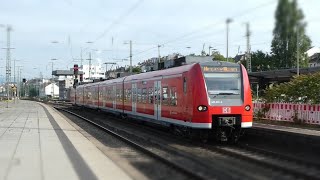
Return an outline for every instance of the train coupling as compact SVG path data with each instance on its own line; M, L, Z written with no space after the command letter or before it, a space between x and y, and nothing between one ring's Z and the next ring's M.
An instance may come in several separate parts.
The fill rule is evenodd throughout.
M221 126L227 126L231 127L235 125L236 123L236 117L218 117L218 125Z

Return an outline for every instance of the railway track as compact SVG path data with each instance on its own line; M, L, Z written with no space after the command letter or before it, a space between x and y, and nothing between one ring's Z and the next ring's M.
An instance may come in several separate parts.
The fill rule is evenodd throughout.
M317 163L307 162L300 159L295 158L274 152L268 151L250 146L240 144L236 146L224 146L208 144L198 143L191 143L194 145L209 151L213 153L219 153L223 155L241 160L241 161L253 164L270 169L273 171L279 171L283 174L292 176L296 178L311 179L319 179L320 175L319 173L320 171L319 167ZM167 136L172 139L172 134L146 126L143 126L143 129L151 132L155 134L161 134L161 136ZM201 173L195 176L196 179L206 179L209 178ZM175 167L178 164L175 162L167 162L166 157L162 157L168 164L173 163ZM191 174L195 172L183 167L181 171L189 171ZM138 125L134 123L129 123L138 128L142 128L141 125ZM148 150L148 153L153 153L152 151ZM189 156L184 156L187 158ZM70 112L74 114L76 113ZM128 123L128 121L125 122ZM181 149L178 150L181 151Z
M97 127L107 133L126 143L131 146L140 151L148 155L153 158L158 160L170 167L184 174L193 179L196 179L203 180L208 178L203 176L202 175L184 167L185 166L180 165L175 162L171 161L166 157L161 156L155 153L148 148L129 139L121 135L115 131L109 129L101 125L90 120L75 113L64 109L59 107L54 107L55 109L66 112L75 116L83 120L84 120L92 125Z
M299 159L291 157L281 154L264 150L249 146L241 145L237 147L231 146L222 146L204 145L204 147L215 152L219 152L236 158L255 163L255 164L283 172L287 174L295 175L294 177L306 179L320 179L320 168L316 163L303 161Z

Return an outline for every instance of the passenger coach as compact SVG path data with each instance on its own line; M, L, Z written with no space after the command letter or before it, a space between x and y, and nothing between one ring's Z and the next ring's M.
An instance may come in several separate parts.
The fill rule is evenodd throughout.
M178 130L199 135L204 138L213 135L222 141L230 140L234 141L238 139L242 128L248 128L252 127L252 102L251 93L248 76L245 68L240 64L216 61L210 62L198 63L162 70L138 74L116 79L108 80L101 82L81 85L72 90L71 100L76 105L103 110L121 115L152 122L166 125Z

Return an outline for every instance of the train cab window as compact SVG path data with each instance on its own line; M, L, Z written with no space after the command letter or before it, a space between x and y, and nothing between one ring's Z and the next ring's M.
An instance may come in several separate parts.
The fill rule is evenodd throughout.
M142 90L142 102L145 103L147 102L147 90L148 89L144 88Z
M177 106L177 96L176 87L172 87L170 91L170 100L171 106Z
M149 93L147 94L149 94L148 98L148 102L152 104L153 102L153 88L149 88Z
M162 104L164 105L168 105L168 87L163 87L162 90Z
M183 89L185 95L187 92L187 79L185 76L183 79Z

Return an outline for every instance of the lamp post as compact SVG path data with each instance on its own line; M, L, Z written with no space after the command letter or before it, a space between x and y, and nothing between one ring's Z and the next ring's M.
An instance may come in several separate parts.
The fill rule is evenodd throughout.
M297 55L297 75L298 77L300 73L299 70L300 70L299 67L300 66L299 61L299 29L297 25L296 29L297 33L297 38L296 36L297 42L296 41Z
M129 41L130 49L130 54L129 55L130 59L130 63L129 72L132 73L132 40ZM124 44L128 44L126 41Z
M190 51L191 47L189 46L186 47L186 49L188 49L189 56L191 54Z
M51 82L52 88L52 92L51 90L52 94L52 101L54 98L54 83L53 70L54 61L58 60L54 58L51 59L52 63L51 61L52 65L52 74L51 72L52 76L52 84Z
M208 52L209 56L211 56L210 51L211 48L214 48L211 46L209 46L209 51Z
M20 73L19 73L21 69L20 68L24 67L22 66L16 66L17 69L18 67L18 75L16 76L18 76L17 80L18 78L17 84L17 88L16 97L17 95L19 100L20 98L20 93L21 89L20 84L20 80L21 76L20 78Z
M229 48L228 45L228 40L229 36L228 38L229 34L229 25L232 21L232 19L231 18L227 18L226 23L226 42L227 40L226 44L227 48L226 46L226 58L228 63L228 58L229 54L228 53L229 50L227 49Z
M40 97L40 77L39 78L39 79L35 78L37 79L36 82L36 88L38 85L38 91L37 92L38 94L37 95L39 99ZM41 70L36 67L32 68L34 69L37 70L35 69ZM39 71L39 76L40 76L41 76L41 74ZM37 88L35 89L37 90Z
M22 69L19 69L19 74L20 80L22 76L21 77L22 71ZM22 90L21 86L19 92L20 93L19 97L21 97L21 88ZM21 85L24 85L22 83L24 82L20 81L22 82Z

